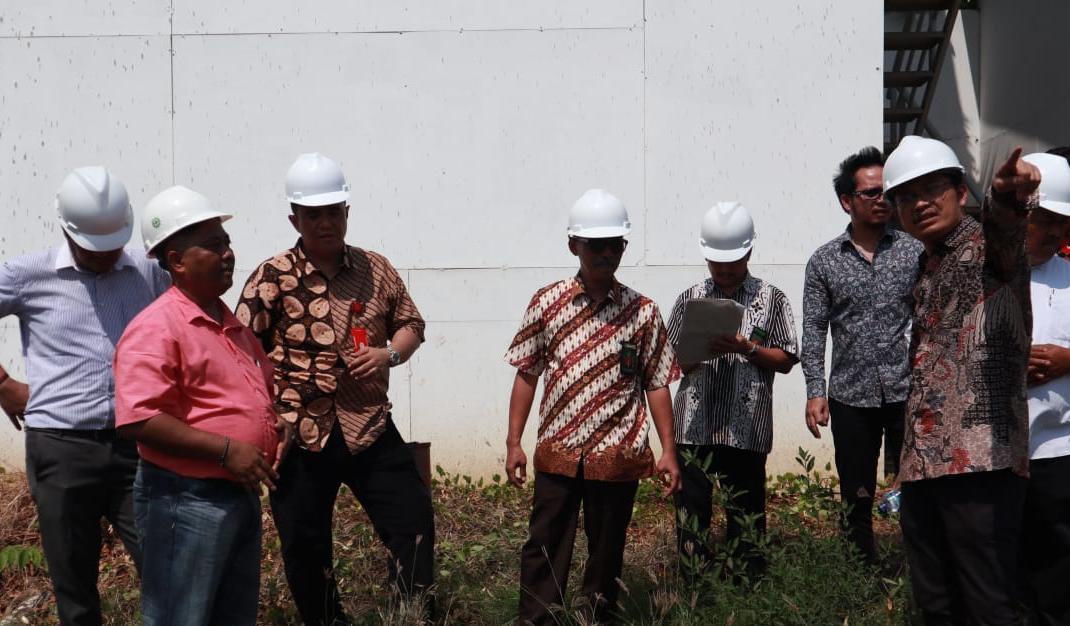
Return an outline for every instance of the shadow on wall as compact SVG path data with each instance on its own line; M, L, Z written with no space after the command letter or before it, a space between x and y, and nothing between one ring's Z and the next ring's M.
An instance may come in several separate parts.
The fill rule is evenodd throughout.
M982 124L981 156L983 180L988 180L996 168L1016 145L1021 145L1026 153L1045 150L1051 147L1070 144L1070 118L1063 103L1070 101L1070 81L1066 81L1067 61L1070 57L1070 39L1066 38L1066 27L1070 22L1070 4L1064 0L1030 0L1026 2L1003 2L988 0L980 3L980 36L981 54L980 109Z

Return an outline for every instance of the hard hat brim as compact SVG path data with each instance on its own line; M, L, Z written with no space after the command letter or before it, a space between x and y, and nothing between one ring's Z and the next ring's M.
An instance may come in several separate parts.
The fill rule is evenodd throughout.
M156 242L150 247L146 247L146 255L150 258L155 258L155 249L173 235L184 229L209 220L219 218L221 222L225 222L232 218L232 215L220 212L208 212L198 216L195 220L173 227L157 238Z
M704 258L708 261L717 262L734 262L739 260L746 256L751 250L753 246L752 244L743 247L731 250L723 250L702 246L703 254Z
M630 233L630 229L622 226L604 226L602 227L596 227L573 229L569 229L568 235L572 236L595 239L606 238L613 238L626 236Z
M920 167L906 173L891 181L886 181L884 188L885 193L892 191L896 188L911 181L931 173L949 170L957 170L964 174L966 170L960 165L948 164L947 163L934 166L928 166Z
M61 222L61 226L65 232L78 247L93 252L108 252L124 248L132 237L133 227L132 223L125 226L119 231L105 235L94 235L73 231Z
M299 206L307 206L312 207L333 205L344 202L348 202L350 195L350 191L336 191L327 193L319 194L298 198L287 197L288 201Z
M1041 200L1039 204L1040 207L1051 212L1064 216L1070 217L1070 203L1047 200Z

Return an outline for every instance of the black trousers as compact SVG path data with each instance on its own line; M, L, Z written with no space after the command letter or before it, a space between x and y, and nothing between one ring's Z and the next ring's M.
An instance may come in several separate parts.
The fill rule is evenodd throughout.
M974 624L997 625L1021 623L1017 589L1019 546L1026 481L1006 469L949 476L903 483L900 518L915 601L927 625Z
M108 519L140 571L141 557L133 514L133 482L136 474L138 459L135 442L118 439L114 431L71 431L26 428L26 471L31 494L37 506L43 549L56 598L60 623L64 626L99 626L102 622L100 599L97 588L101 543L101 517Z
M349 624L340 604L338 588L333 573L332 527L334 506L340 484L347 484L366 511L376 532L390 553L388 568L391 579L400 593L407 596L427 590L433 582L434 518L430 492L420 477L411 453L391 420L381 436L368 448L354 455L349 453L337 422L324 450L313 453L295 446L281 466L277 490L271 494L271 508L279 535L287 580L302 620L309 626Z
M682 476L682 490L675 495L675 504L686 516L682 525L678 516L677 537L678 548L681 558L681 572L686 580L693 581L709 561L709 531L712 515L712 493L714 486L708 475L720 474L722 487L730 489L736 494L726 514L726 541L738 540L737 553L745 556L747 574L752 577L759 575L764 571L764 558L753 553L754 544L742 540L744 515L757 515L754 530L763 535L766 530L765 506L766 454L722 445L705 446L701 445L677 444L677 454ZM693 454L697 464L685 461L685 451ZM684 560L693 560L698 567L688 566ZM698 523L691 528L692 520Z
M885 443L885 473L897 473L903 438L905 402L884 404L880 407L867 408L850 406L829 398L829 406L837 472L839 476L841 498L850 508L842 523L847 537L859 550L868 563L875 563L877 559L872 527L872 513L878 461L883 439Z
M1027 488L1023 524L1023 572L1026 585L1026 601L1032 613L1031 624L1058 625L1070 624L1070 455L1054 458L1033 460L1030 464L1030 477Z
M560 623L551 613L552 606L565 607L564 595L571 565L579 511L582 505L584 530L587 538L589 556L581 588L590 616L598 622L611 622L619 591L617 580L621 574L627 529L630 523L638 481L614 482L583 479L581 465L580 474L576 478L540 472L535 475L533 507L529 525L530 536L522 548L519 620L522 624L545 624Z

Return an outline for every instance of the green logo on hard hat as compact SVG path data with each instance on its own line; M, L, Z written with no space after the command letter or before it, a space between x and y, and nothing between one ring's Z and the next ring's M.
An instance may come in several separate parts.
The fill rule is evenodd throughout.
M159 217L154 217L151 222L152 226L154 229L158 229L161 225L161 221Z

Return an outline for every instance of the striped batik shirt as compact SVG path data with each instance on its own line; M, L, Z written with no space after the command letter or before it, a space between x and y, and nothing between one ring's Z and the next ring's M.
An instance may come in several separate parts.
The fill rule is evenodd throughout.
M698 445L725 445L735 448L768 454L772 446L772 389L775 371L757 366L741 354L727 354L699 364L684 375L674 400L675 435L678 443ZM707 279L683 292L675 303L668 327L669 336L674 348L678 343L686 302L696 298L724 298L733 300L745 307L740 334L767 347L780 348L793 357L798 354L797 336L790 305L785 295L777 288L749 274L741 286L731 295L723 293L712 279Z
M391 405L388 400L389 371L386 367L359 381L348 373L347 366L355 357L351 328L365 329L369 347L384 347L397 331L405 327L423 340L425 324L397 271L383 255L347 245L340 271L330 280L306 256L299 240L296 246L262 263L246 282L234 314L256 334L275 367L275 405L281 417L295 426L298 445L310 451L320 451L326 444L337 419L348 450L354 454L370 446L385 429Z
M131 249L123 252L111 270L98 274L78 267L68 246L66 242L54 248L6 260L0 266L0 317L15 316L19 321L30 400L24 415L27 427L90 430L114 428L114 401L115 387L112 365L115 347L129 322L170 285L169 276L140 250Z
M521 371L535 376L543 375L544 393L540 407L540 423L533 467L538 471L575 477L581 469L584 479L627 482L653 474L653 456L647 443L649 427L644 392L668 386L679 374L657 304L616 281L605 299L595 305L578 277L556 282L538 291L530 301L519 329L504 358ZM622 356L632 345L635 351L634 367L622 367Z

